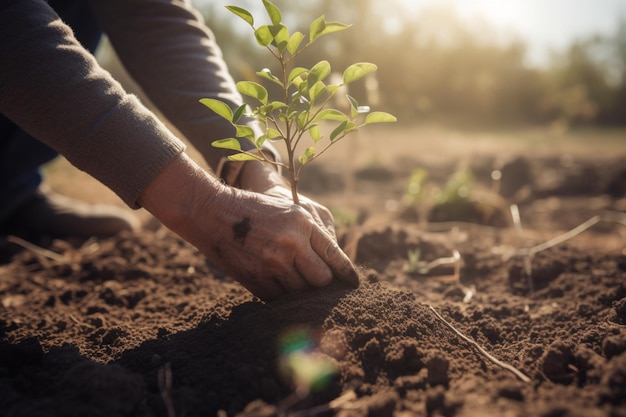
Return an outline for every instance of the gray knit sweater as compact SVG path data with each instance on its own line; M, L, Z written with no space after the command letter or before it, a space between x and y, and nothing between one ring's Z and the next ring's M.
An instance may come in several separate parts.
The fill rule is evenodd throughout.
M0 5L0 112L32 135L58 151L77 167L89 173L113 190L131 207L137 207L137 200L147 185L175 156L184 150L184 144L132 95L126 93L122 88L75 39L70 28L64 24L44 0L1 0ZM234 135L231 125L200 104L198 100L205 97L219 98L226 101L234 108L242 102L211 33L203 24L201 17L184 2L177 0L91 0L94 13L128 71L162 113L201 153L214 170L227 153L209 145L213 140Z

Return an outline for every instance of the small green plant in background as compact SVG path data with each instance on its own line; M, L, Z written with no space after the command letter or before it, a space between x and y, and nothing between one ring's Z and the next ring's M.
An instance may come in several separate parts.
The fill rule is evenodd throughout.
M263 127L263 134L257 138L253 129L238 122L249 107L244 104L233 111L227 104L217 99L203 98L200 102L230 122L236 129L236 138L225 138L212 142L213 146L238 152L228 157L234 161L258 160L286 168L291 185L292 197L295 204L299 204L298 185L303 167L318 158L331 146L349 134L368 124L396 122L395 116L385 112L371 112L369 107L361 105L351 95L346 97L349 110L345 113L329 106L336 93L343 87L377 70L376 64L364 62L352 64L344 70L340 81L336 83L327 82L332 68L328 61L323 60L308 68L294 65L295 58L322 36L346 29L351 26L337 22L327 22L322 15L310 24L308 38L299 31L291 33L282 22L282 14L278 7L266 0L262 2L272 24L256 26L254 18L248 10L235 6L226 6L229 10L249 24L259 45L266 48L280 65L280 73L276 75L266 68L256 73L259 77L280 87L281 95L280 99L272 99L264 85L251 81L239 81L236 88L243 95L251 98L258 104L251 110ZM266 140L284 142L286 146L287 163L276 161L264 154L262 148ZM330 123L332 127L327 141L322 141L324 136L320 127L321 123ZM238 138L250 141L256 149L252 152L243 149ZM306 136L310 141L301 155L296 155L298 147Z
M474 181L470 170L466 169L461 169L452 174L441 191L438 197L438 203L442 204L458 202L465 202L469 200Z

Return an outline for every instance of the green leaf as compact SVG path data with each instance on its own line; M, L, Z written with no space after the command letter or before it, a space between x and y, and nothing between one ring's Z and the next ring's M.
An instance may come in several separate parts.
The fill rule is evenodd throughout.
M308 94L309 85L307 81L304 81L298 84L297 85L298 91L298 95L293 95L292 99L295 101L297 99L302 104L303 100Z
M365 119L365 123L367 124L378 123L383 123L396 122L397 118L389 113L376 111L378 112L373 112L368 114Z
M300 165L305 165L307 163L307 159L309 159L304 155L302 155L298 157L298 162L299 160Z
M261 124L266 124L267 122L267 118L269 114L270 109L266 106L261 105L255 109L253 113L258 119Z
M262 160L261 158L252 154L240 153L238 154L230 155L226 158L232 161L258 161Z
M315 154L315 150L314 147L308 147L305 151L305 155L307 158L308 159L312 158Z
M273 4L267 0L263 0L263 3L266 10L273 24L276 25L281 23L282 19L281 13L278 7Z
M299 113L296 120L297 125L299 129L303 129L304 127L308 121L309 112L307 111L303 111Z
M321 36L331 33L340 31L349 28L351 25L344 24L339 22L326 22L324 16L320 16L311 23L310 28L310 35L309 33L310 40L309 42L311 43Z
M246 104L242 104L237 108L233 114L232 121L233 123L237 123L246 110L247 106Z
M336 139L345 135L346 134L351 132L357 129L356 125L352 122L348 121L344 121L346 122L343 122L334 129L331 133L330 137L330 141L332 142Z
M317 82L322 80L328 76L331 72L331 67L329 61L323 60L314 65L310 70L307 78L307 82L309 86L313 86Z
M325 90L326 86L325 85L322 81L318 81L310 88L309 92L309 96L312 102L316 100Z
M280 86L282 87L283 85L279 78L273 75L270 69L266 68L263 69L263 70L256 72L256 75L260 77L268 80L275 83Z
M251 26L255 25L254 24L254 19L253 17L247 10L240 7L234 6L226 6L226 8L236 15L238 16L245 21Z
M248 140L254 141L255 137L255 132L251 127L244 125L236 125L236 137L245 138L250 139Z
M314 144L321 140L321 134L319 126L320 125L314 124L308 129L308 131Z
M345 114L338 110L330 108L326 108L328 109L321 110L317 115L312 121L315 122L322 120L327 120L338 121L343 122L348 120L348 118Z
M326 26L325 19L323 15L316 19L310 24L309 33L309 41L310 43L314 41L321 35Z
M348 122L349 121L345 121L340 124L331 132L330 136L330 140L331 142L335 140L339 135L343 134L347 126Z
M343 80L345 84L347 84L355 81L370 73L377 71L377 65L369 63L362 62L364 63L356 63L351 65L344 71L343 76Z
M274 101L272 102L271 102L266 106L269 112L270 111L274 111L286 108L287 106L288 105L280 101Z
M279 131L275 129L271 128L267 128L266 133L267 139L270 139L268 140L273 141L283 139L283 138Z
M225 138L227 139L223 139L217 140L212 142L212 146L218 148L232 150L237 151L241 151L241 147L240 143L237 139L233 138Z
M289 40L286 47L289 52L289 53L294 54L298 49L301 43L304 38L304 36L300 31L299 33L298 31L293 33L289 39Z
M233 112L231 108L225 103L219 100L215 99L208 98L204 98L200 100L200 104L201 103L213 111L220 116L227 120L231 122L233 121Z
M292 85L299 89L300 89L301 84L304 83L304 82L302 78L303 77L297 76L292 80L291 79L290 85Z
M236 84L237 86L237 90L242 94L256 99L263 104L267 104L268 100L268 93L266 89L261 85L257 83L250 81L241 81Z
M325 22L325 27L323 31L319 36L320 36L344 30L349 28L353 25L337 22Z
M274 39L274 37L271 31L269 26L263 25L256 29L254 33L258 44L262 46L267 46L271 44Z
M289 72L289 77L286 79L289 80L289 85L291 85L297 78L303 76L301 75L309 71L305 68L300 67L296 67L290 71ZM299 82L296 84L300 84Z
M269 27L271 33L272 33L274 46L276 46L281 53L283 52L289 40L289 32L287 26L280 24L276 24L278 25L273 25Z
M338 89L342 87L342 85L335 85L331 84L326 87L327 89L330 94L334 94Z
M267 135L265 134L258 137L255 142L255 147L256 145L257 149L262 149L264 143L267 138Z

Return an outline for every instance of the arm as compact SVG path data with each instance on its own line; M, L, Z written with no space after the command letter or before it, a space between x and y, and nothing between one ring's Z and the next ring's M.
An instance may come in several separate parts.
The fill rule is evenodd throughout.
M33 135L56 149L78 167L86 171L118 193L130 205L136 207L142 205L172 230L198 248L210 261L262 298L271 299L287 291L294 291L327 284L334 276L355 286L358 282L355 269L331 236L315 223L309 213L283 200L226 186L193 163L183 152L184 146L146 109L115 82L76 41L69 30L43 0L7 0L0 3L0 111Z
M7 0L0 3L0 112L32 135L64 155L71 163L95 177L114 191L131 207L137 207L137 200L144 189L163 168L184 149L183 143L176 138L133 96L125 93L119 84L105 71L99 67L92 55L82 48L69 29L44 0Z

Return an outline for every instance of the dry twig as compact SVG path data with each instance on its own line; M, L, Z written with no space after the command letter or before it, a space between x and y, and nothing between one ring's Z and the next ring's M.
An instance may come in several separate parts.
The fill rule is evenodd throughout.
M495 364L511 372L516 376L522 381L526 383L531 382L530 378L523 374L523 373L512 366L499 360L489 353L481 346L476 342L463 334L442 317L431 304L429 307L434 314L439 319L448 327L458 336L464 340L469 343L474 347L482 354Z
M354 391L350 390L340 396L334 400L330 401L329 403L320 405L309 409L297 411L286 415L289 417L311 417L329 411L337 410L341 409L345 409L347 405L355 401L356 399L356 394Z
M624 213L611 211L604 211L597 215L596 215L567 232L547 241L529 248L524 248L518 249L515 253L516 255L527 256L533 256L537 253L558 245L578 235L601 221L618 223L626 226L626 214Z
M16 236L10 235L6 239L7 241L18 245L30 251L39 256L55 261L62 262L66 262L67 258L65 256L41 247L27 241Z

